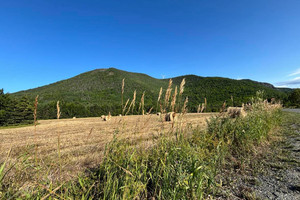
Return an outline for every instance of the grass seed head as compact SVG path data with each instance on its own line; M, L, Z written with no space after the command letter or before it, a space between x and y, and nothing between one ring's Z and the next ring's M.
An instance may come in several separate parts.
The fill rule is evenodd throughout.
M61 114L59 103L59 101L57 101L57 119L59 119Z
M170 79L169 82L168 88L167 88L165 96L165 109L168 107L171 94L172 88L172 79Z
M144 101L145 91L144 91L141 98L141 103L142 113L144 116Z
M184 102L184 104L182 108L182 112L184 115L187 111L187 108L188 98L187 96Z
M125 111L130 99L129 98L126 102L122 112L123 112L123 115Z
M203 103L202 102L201 108L201 112L202 114L205 108L205 104Z
M177 87L176 85L175 90L172 98L171 107L173 113L174 111L176 102L177 92Z
M124 90L125 82L125 78L123 78L122 83L122 94L124 94Z
M37 117L37 113L38 99L39 95L37 95L35 99L34 108L34 114L33 112L34 118L34 122L36 126Z
M184 77L180 85L180 90L179 95L182 95L184 91L185 79Z
M161 98L162 92L162 88L161 86L160 90L157 102L159 102Z

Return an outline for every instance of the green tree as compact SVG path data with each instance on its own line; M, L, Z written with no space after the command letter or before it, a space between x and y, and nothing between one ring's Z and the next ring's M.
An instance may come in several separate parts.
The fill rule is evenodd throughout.
M291 104L291 106L296 106L294 107L300 108L300 89L295 89L291 94L289 97L289 100Z
M33 119L33 108L32 104L27 97L24 96L17 100L11 98L10 94L5 94L3 89L1 89L0 92L0 126L11 124L27 123L31 123Z
M0 126L7 124L8 120L10 116L9 117L10 113L8 112L9 108L9 105L11 105L11 99L9 95L8 94L4 94L4 90L2 89L0 89Z
M23 96L16 104L14 110L13 117L14 123L31 123L33 120L33 106L29 100L26 96Z

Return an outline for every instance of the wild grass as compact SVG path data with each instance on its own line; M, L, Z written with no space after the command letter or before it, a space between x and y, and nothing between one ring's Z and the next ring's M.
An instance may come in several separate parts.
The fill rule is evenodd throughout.
M61 165L61 144L60 137L61 137L59 128L58 127L57 134L58 141L57 144L58 154L59 170L59 177L61 177L62 166ZM61 119L60 118L61 113L59 103L59 101L57 101L57 120Z
M138 112L139 114L141 109L141 114L144 115L145 113L144 107L144 103L145 91L144 91L141 98L139 106Z
M130 111L130 109L133 114L133 110L135 106L136 96L136 91L135 89L133 96L133 98L131 102L125 115L127 115ZM126 106L125 107L126 109Z
M173 82L171 78L169 81L169 84L165 94L164 104L164 108L162 113L166 113L169 106L170 97L171 97L172 88L172 84Z
M162 93L162 88L161 86L159 93L157 101L157 104L156 109L157 107L156 112L158 112L158 110L159 106Z
M125 82L125 78L123 78L122 81L121 94L121 110L122 112L124 108L123 105L123 100L124 92Z
M34 135L35 139L37 137L36 134L37 118L37 113L38 99L39 95L37 95L35 99L34 106L34 114L33 112L34 118ZM38 148L36 140L35 141L35 161L37 165L37 148Z
M56 182L49 179L50 173L41 174L40 181L31 186L26 182L31 174L39 171L45 161L40 159L40 165L35 165L32 169L32 160L29 154L24 153L20 158L11 162L10 166L15 166L15 177L6 177L2 178L0 195L2 199L16 198L27 199L45 199L49 198L58 199L205 199L215 195L219 184L215 178L220 172L227 157L233 155L240 159L246 156L255 146L268 139L270 133L280 122L280 105L266 103L259 96L252 101L252 109L247 116L232 119L223 115L213 117L207 121L207 129L205 130L188 123L183 126L184 121L169 129L161 128L156 134L142 135L146 140L136 133L146 128L152 116L142 116L134 121L134 127L126 127L125 117L120 118L120 127L112 130L113 135L106 144L100 164L85 174L79 175L76 180L60 180ZM169 103L172 91L172 81L170 80L163 105L158 97L157 105L159 103L164 113L169 109L173 110L173 103L177 93L175 88L170 108ZM182 104L181 100L185 82L184 79L180 86L177 104L174 108L181 109L181 116L188 112L188 96ZM7 170L7 162L0 163L0 175ZM130 105L126 114L131 111L135 104L136 90ZM129 130L125 128L135 129L134 133L124 137L121 133ZM49 165L49 171L57 166ZM160 121L163 127L167 122ZM25 171L27 178L22 178ZM90 137L93 129L91 129L88 137ZM159 97L162 95L160 91Z

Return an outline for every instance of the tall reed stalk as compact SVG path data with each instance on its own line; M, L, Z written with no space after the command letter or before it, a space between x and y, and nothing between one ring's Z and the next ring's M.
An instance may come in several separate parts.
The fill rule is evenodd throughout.
M60 144L60 132L59 128L57 132L58 136L58 151L59 167L59 177L61 177L61 159ZM59 103L59 101L57 101L57 120L61 119L60 118L61 113Z
M184 102L184 104L182 108L182 114L185 114L187 112L187 108L188 98L187 96Z
M171 78L169 81L169 84L165 94L164 107L164 112L167 112L167 109L169 105L170 95L171 97L172 86L172 82L173 82Z
M158 105L159 106L162 93L162 88L161 86L158 97L157 102L156 112L158 112L158 107L159 109Z
M179 101L177 111L178 112L181 106L182 96L182 95L184 91L185 79L184 77L180 85L179 94L179 96L178 103Z
M201 111L200 111L202 114L205 108L205 104L203 102L201 105Z
M221 110L220 108L220 113L224 112L226 108L226 100L225 100L222 105Z
M33 112L34 118L34 130L35 146L35 155L34 157L35 161L36 166L37 164L37 135L36 131L37 121L37 113L38 103L38 99L39 95L37 95L35 99L34 108L34 114Z
M172 112L176 111L175 110L176 101L177 95L177 87L176 85L175 90L173 96L172 95L171 108Z
M124 107L122 111L122 115L124 115L125 112L130 99L129 98L126 102Z
M136 91L135 89L133 96L133 98L126 113L125 115L127 115L130 111L131 109L133 114L133 110L135 106L136 95Z
M121 110L122 112L124 108L123 105L123 100L124 90L125 82L125 78L122 79L122 83L121 96L121 102L122 106Z
M142 115L144 115L144 101L145 91L144 91L141 98L141 103Z
M201 104L199 104L197 109L197 113L200 113L201 109Z

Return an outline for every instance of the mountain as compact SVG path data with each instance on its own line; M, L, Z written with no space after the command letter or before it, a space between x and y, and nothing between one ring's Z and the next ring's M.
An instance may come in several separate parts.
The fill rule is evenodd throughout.
M144 91L151 96L159 92L159 88L167 86L166 81L153 78L145 74L128 72L112 68L108 69L98 69L84 73L69 79L64 80L45 86L15 93L12 95L19 96L27 95L32 98L38 95L41 102L46 103L55 100L59 100L69 102L78 102L86 104L108 104L117 102L119 105L121 101L121 91L122 79L125 78L125 94L124 99L132 97L133 92L136 88L138 94Z
M79 117L96 116L110 112L113 114L117 114L121 113L121 91L122 79L125 78L124 105L127 99L132 98L135 89L137 92L137 107L144 90L145 92L145 107L148 109L153 106L155 111L159 91L161 86L164 90L167 88L169 79L156 79L145 74L128 72L112 68L106 69L98 69L81 74L72 78L60 81L49 85L11 94L15 97L19 98L26 95L29 99L33 100L36 95L39 95L39 114L40 118L53 118L56 116L55 112L57 99L61 102L62 112L62 117L70 117L75 116ZM192 75L183 76L172 78L173 82L173 88L179 85L184 77L186 81L185 90L183 96L189 96L189 101L188 106L190 111L196 111L198 104L203 102L206 97L208 102L208 107L207 111L218 111L225 99L229 105L239 105L250 100L254 96L259 89L265 91L265 98L270 98L274 97L283 100L287 95L287 91L279 90L272 85L267 83L262 83L246 79L242 80L236 80L227 78L215 77L203 77ZM235 101L231 101L231 95Z

